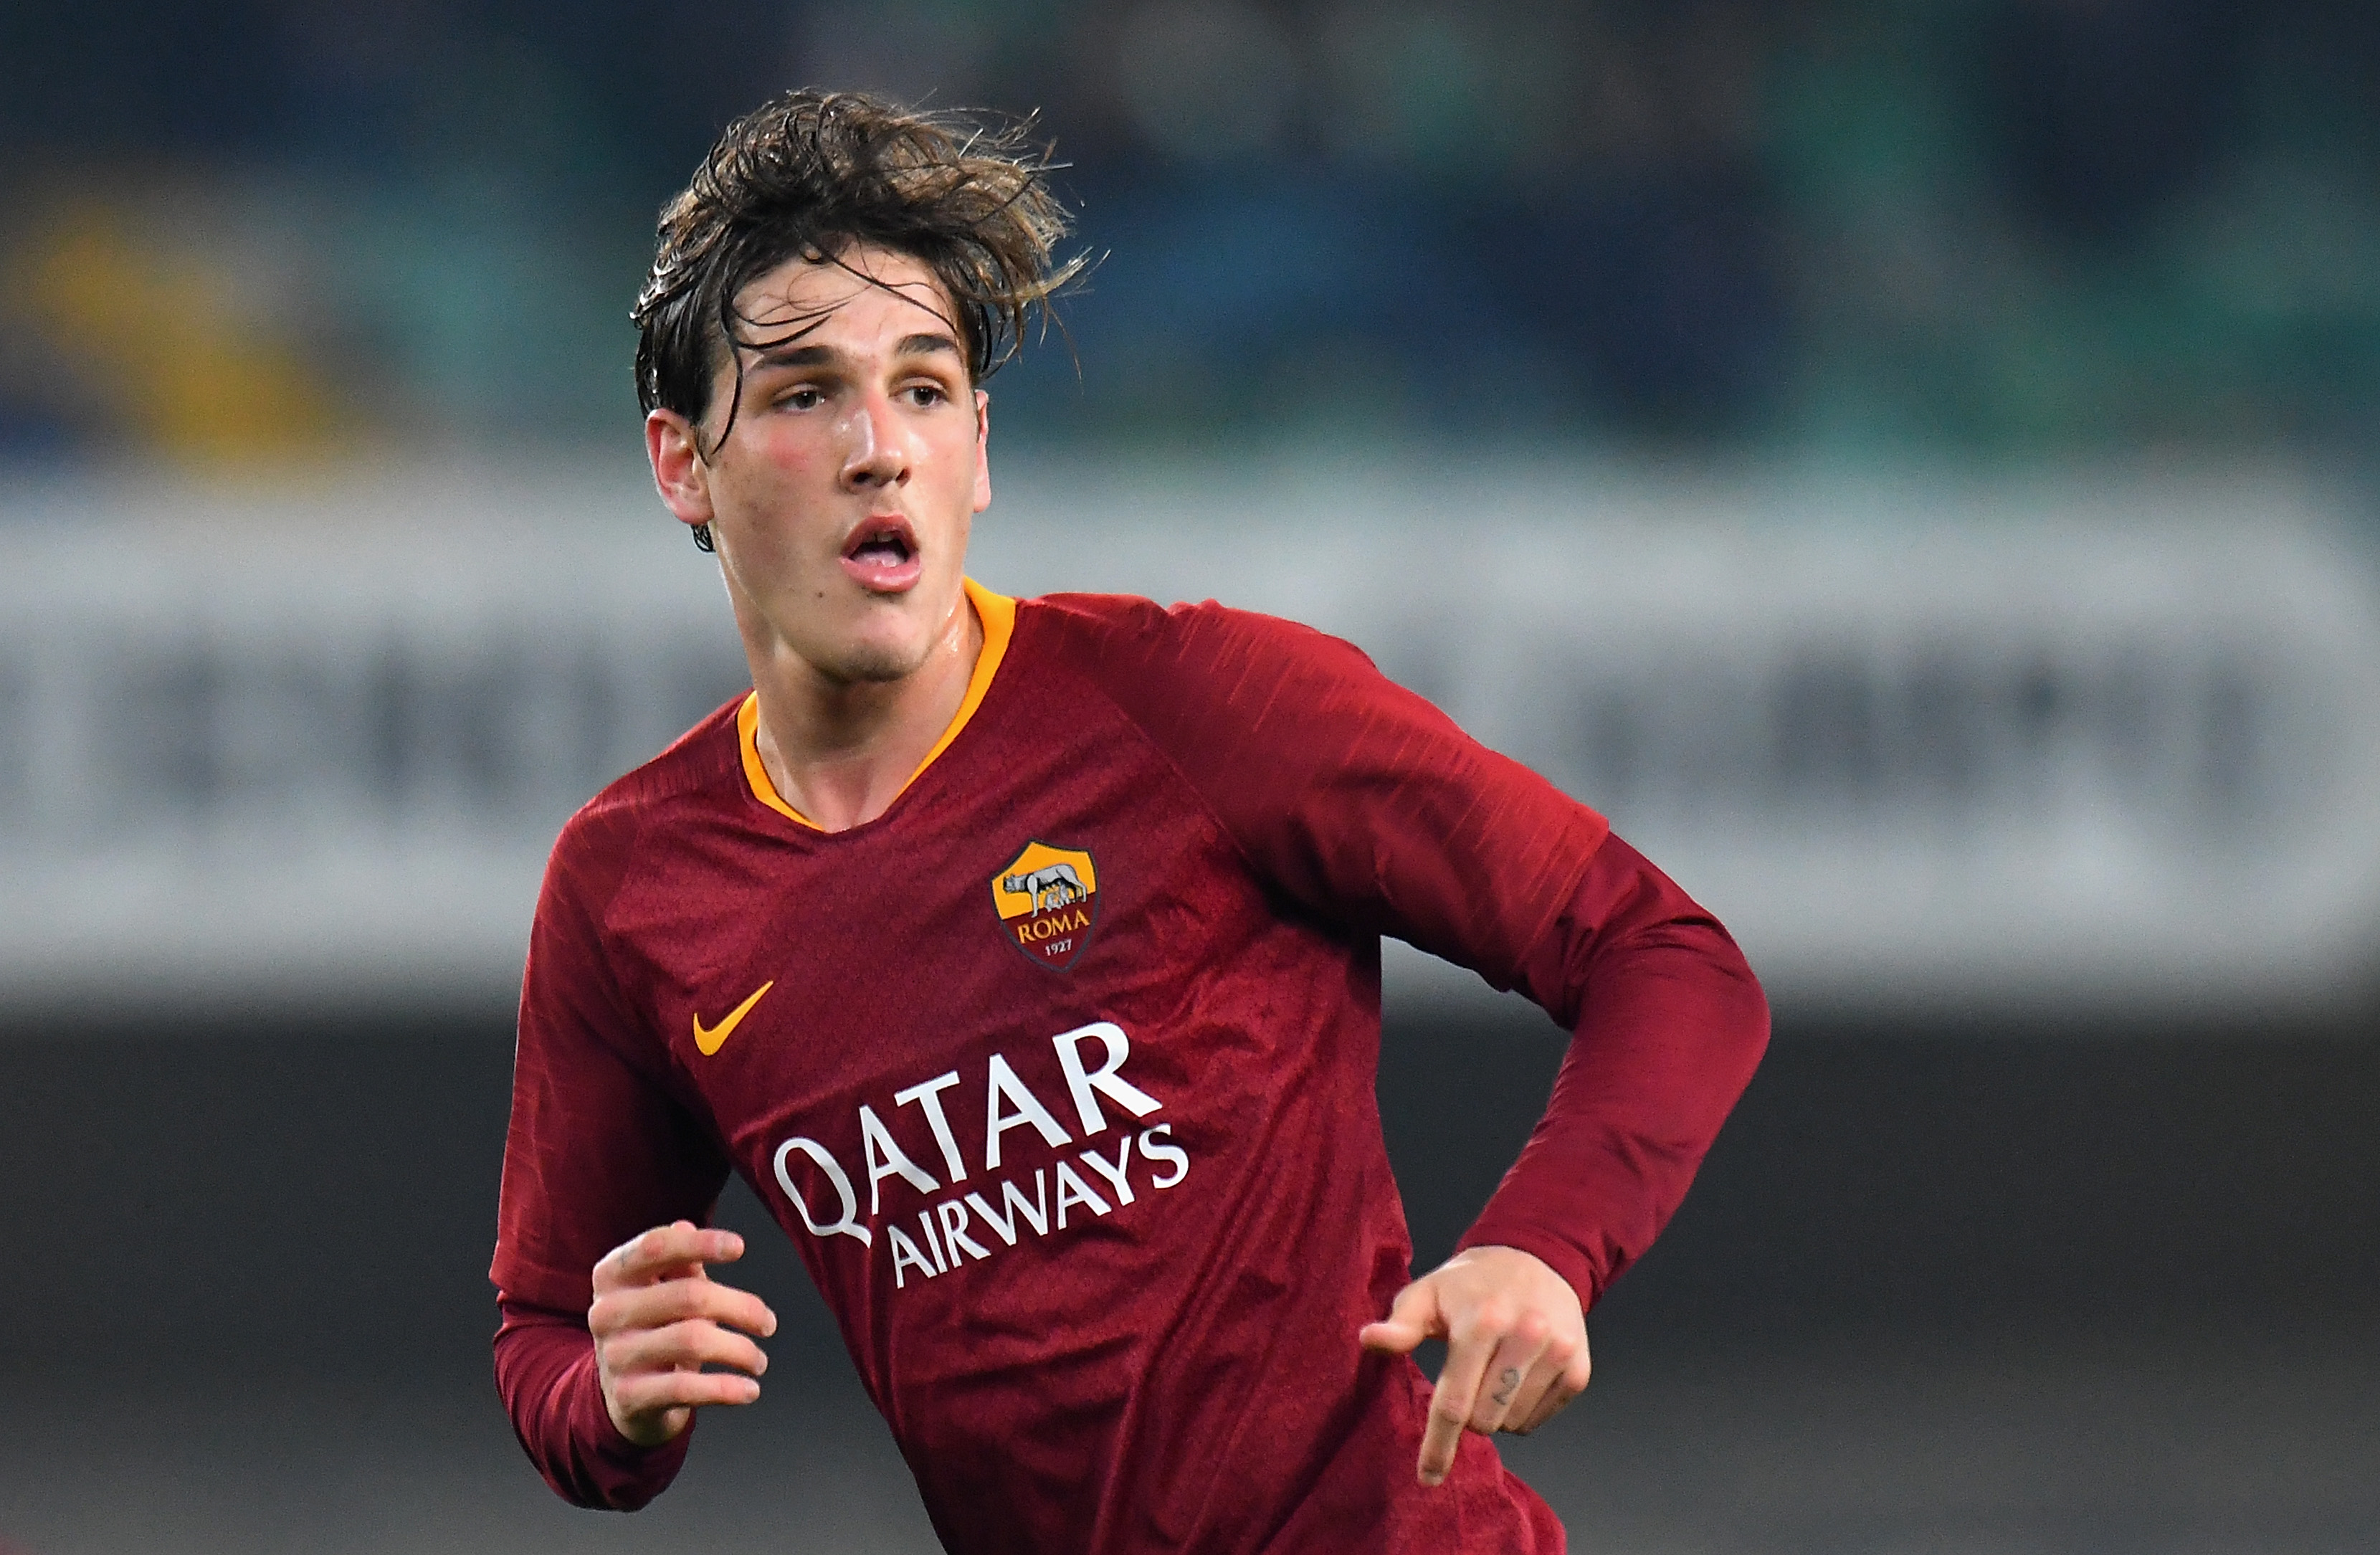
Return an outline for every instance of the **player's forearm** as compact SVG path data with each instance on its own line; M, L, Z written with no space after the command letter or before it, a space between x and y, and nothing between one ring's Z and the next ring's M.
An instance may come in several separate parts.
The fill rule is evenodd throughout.
M1572 903L1524 970L1528 990L1574 1031L1545 1116L1463 1245L1508 1245L1537 1255L1568 1279L1588 1305L1650 1244L1674 1211L1765 1049L1769 1027L1766 1001L1743 956L1718 922L1618 838L1600 850Z
M609 1418L597 1374L592 1340L584 1324L570 1315L508 1299L499 1302L504 1320L493 1343L498 1389L517 1436L534 1465L557 1494L579 1506L622 1510L639 1509L670 1485L683 1462L692 1427L661 1447L641 1450L623 1438Z

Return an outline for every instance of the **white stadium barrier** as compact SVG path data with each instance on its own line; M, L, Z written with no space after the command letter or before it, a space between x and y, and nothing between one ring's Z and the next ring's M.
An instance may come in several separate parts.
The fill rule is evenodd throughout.
M1727 919L1779 999L1885 1008L2060 1004L2149 1013L2322 1003L2364 987L2380 923L2380 581L2319 492L2274 476L2021 481L1648 480L1591 468L1391 470L1354 463L1097 472L1041 466L1003 472L1000 503L978 522L973 572L1004 592L1105 588L1270 609L1346 635L1481 736L1592 804ZM379 472L260 491L96 480L0 499L0 1008L152 1009L253 1000L490 1000L513 986L546 845L573 806L743 685L743 671L715 574L628 468ZM1465 998L1469 977L1403 953L1390 964L1404 998Z

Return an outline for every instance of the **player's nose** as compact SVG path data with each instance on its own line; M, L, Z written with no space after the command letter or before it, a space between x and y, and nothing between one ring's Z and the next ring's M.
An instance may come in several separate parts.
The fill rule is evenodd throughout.
M845 419L844 428L844 456L842 476L847 486L867 487L894 483L907 478L909 464L904 430L890 398L877 395L863 395Z

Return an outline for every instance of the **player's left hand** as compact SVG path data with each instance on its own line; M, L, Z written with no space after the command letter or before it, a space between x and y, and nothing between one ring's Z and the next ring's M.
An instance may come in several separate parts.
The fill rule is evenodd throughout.
M1419 1455L1418 1476L1424 1486L1441 1484L1452 1466L1463 1430L1529 1432L1542 1425L1586 1388L1592 1368L1582 1306L1571 1285L1536 1256L1512 1247L1470 1247L1399 1292L1386 1318L1365 1326L1358 1338L1366 1349L1408 1355L1428 1337L1447 1340L1449 1351L1435 1391Z

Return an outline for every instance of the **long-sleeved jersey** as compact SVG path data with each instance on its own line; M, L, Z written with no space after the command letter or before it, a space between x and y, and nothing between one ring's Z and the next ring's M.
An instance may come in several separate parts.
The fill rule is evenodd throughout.
M950 1549L964 1551L1559 1550L1561 1528L1481 1437L1466 1434L1447 1484L1425 1489L1414 1475L1430 1386L1410 1359L1364 1352L1355 1337L1410 1278L1411 1247L1377 1115L1380 935L1393 934L1528 994L1574 1034L1544 1120L1463 1244L1512 1245L1543 1257L1589 1305L1670 1214L1766 1044L1767 1009L1745 963L1718 924L1582 806L1476 743L1342 641L1257 614L1087 595L1014 601L967 585L986 638L961 711L933 753L880 818L829 834L775 794L754 747L755 703L730 704L575 816L555 847L531 935L493 1270L506 1318L496 1344L500 1388L528 1452L557 1490L584 1504L638 1506L668 1483L691 1436L647 1452L620 1439L602 1408L584 1318L597 1258L645 1227L708 1215L730 1170L744 1176L799 1249Z

